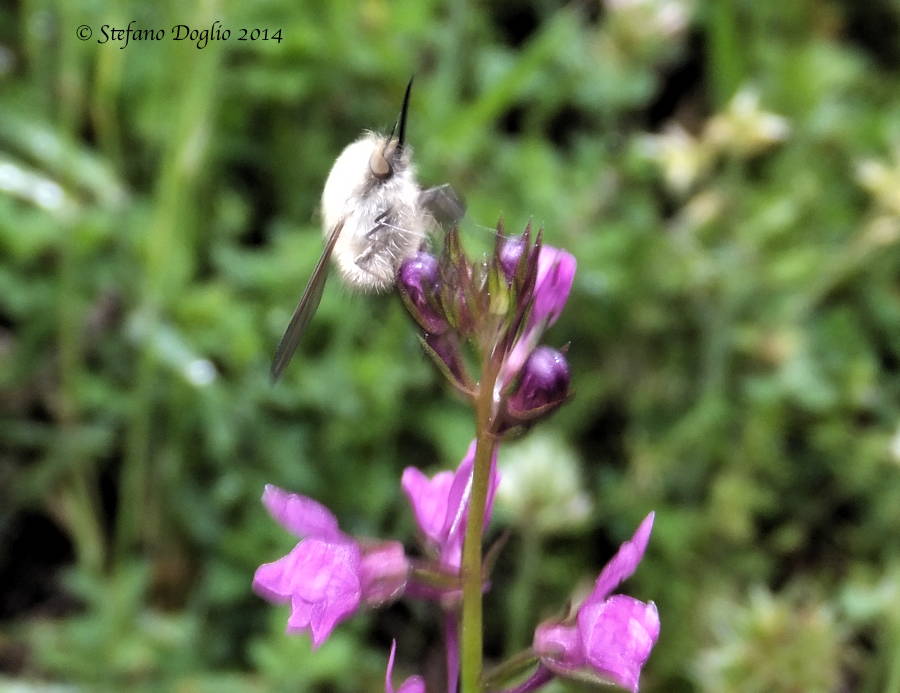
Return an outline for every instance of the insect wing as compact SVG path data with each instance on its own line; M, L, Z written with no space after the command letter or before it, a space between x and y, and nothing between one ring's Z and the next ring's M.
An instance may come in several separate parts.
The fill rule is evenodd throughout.
M301 336L317 309L321 300L328 273L328 262L338 238L344 226L343 219L335 225L329 236L322 254L315 267L274 355L271 367L271 376L273 380L277 380L292 357L299 343Z
M419 204L426 209L441 226L448 228L457 224L466 213L466 204L449 183L422 190L419 196Z

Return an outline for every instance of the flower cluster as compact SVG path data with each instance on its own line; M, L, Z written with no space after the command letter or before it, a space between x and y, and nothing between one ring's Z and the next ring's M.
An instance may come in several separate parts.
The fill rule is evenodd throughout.
M284 557L259 567L252 582L256 593L273 602L291 605L287 632L308 632L315 648L323 643L338 624L361 609L376 607L400 598L431 600L443 614L446 652L446 691L505 690L509 693L536 691L556 676L609 683L637 692L640 673L659 635L659 621L655 605L612 592L635 571L646 549L653 523L652 512L601 572L590 595L567 618L543 622L535 629L531 647L488 672L481 672L480 636L473 654L471 635L473 623L481 630L480 609L466 608L491 588L490 574L497 552L481 553L482 529L488 526L500 481L496 455L499 441L513 430L527 427L560 406L569 396L570 374L564 351L540 343L546 329L557 320L567 301L575 273L575 259L569 252L543 245L540 232L533 240L530 228L517 237L507 237L500 226L493 255L477 264L463 254L457 233L450 230L442 257L421 252L407 260L398 270L397 289L422 331L421 342L448 380L471 401L477 415L476 436L457 468L429 476L414 466L404 469L400 483L419 530L420 552L410 557L399 541L363 539L341 531L336 517L317 501L269 485L263 493L263 503L273 518L299 540ZM425 693L425 681L417 675L406 679L397 690L392 684L396 642L392 643L384 685L386 693Z
M468 342L480 353L488 355L488 362L477 365L496 374L493 397L495 429L498 433L520 425L528 425L559 407L569 396L570 373L564 352L538 343L545 330L556 322L567 301L575 275L576 259L567 251L543 245L540 232L533 241L530 226L519 236L505 236L501 223L497 230L497 242L490 260L473 264L461 250L456 232L449 231L443 257L439 259L422 251L406 261L399 269L396 285L410 312L423 330L422 340L426 350L454 386L470 397L475 398L477 388L466 358L465 346Z
M284 558L259 567L252 584L259 595L276 603L290 603L292 609L287 626L288 632L310 632L314 646L322 645L336 625L364 605L372 608L404 595L422 598L436 598L458 592L454 586L437 587L414 577L410 562L398 542L367 543L342 534L332 513L314 500L268 485L262 501L275 520L291 533L304 537ZM542 623L535 629L533 651L541 664L531 680L546 682L555 675L615 684L637 692L640 671L658 637L660 625L655 605L622 595L609 595L637 569L649 540L653 522L652 512L640 525L632 539L622 545L597 578L593 591L568 618ZM413 466L404 470L402 484L429 552L439 560L439 571L459 566L460 528L467 511L466 485L471 475L474 445L454 472L442 471L429 478ZM398 689L398 693L425 692L422 678L411 677ZM385 691L394 691L390 683L396 643L390 653ZM496 489L500 481L495 474L491 488ZM427 570L419 569L420 576L428 576Z

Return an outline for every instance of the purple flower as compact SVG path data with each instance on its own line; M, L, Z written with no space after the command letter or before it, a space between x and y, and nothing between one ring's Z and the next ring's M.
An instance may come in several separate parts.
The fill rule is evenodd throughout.
M327 508L312 499L288 492L273 485L266 485L262 500L270 515L287 530L302 539L288 554L275 562L261 565L254 574L253 589L262 597L275 603L291 603L291 613L287 626L288 632L310 631L314 647L321 645L339 622L347 618L363 604L370 606L377 605L396 597L404 590L410 567L400 542L362 543L340 531L336 518Z
M557 350L547 346L539 346L533 351L524 365L521 378L518 386L508 402L509 413L516 421L524 421L555 408L564 402L568 396L570 377L568 365L563 354Z
M397 284L410 312L426 332L432 334L441 334L448 329L448 324L435 306L435 295L439 283L440 271L438 260L432 254L420 252L403 262L398 271Z
M412 676L405 680L396 693L426 693L424 680L419 676ZM396 640L393 640L386 670L385 683L385 693L395 693L392 682L393 667L396 650Z
M567 251L546 245L541 248L538 260L538 267L534 293L534 304L529 321L529 326L542 325L542 330L555 323L565 306L572 286L577 265L575 257Z
M575 257L564 250L545 245L541 247L539 257L531 310L525 328L504 361L497 382L504 388L515 379L536 346L544 330L555 323L566 304L574 279L577 263Z
M637 692L640 673L659 635L660 624L656 607L652 602L646 603L624 595L608 596L617 586L634 572L644 553L652 528L654 513L650 513L639 526L633 538L623 544L598 577L592 592L578 609L574 622L546 622L537 627L533 646L543 665L559 675L614 683L633 692Z
M403 472L401 485L410 502L417 524L429 543L439 554L442 563L453 571L460 569L462 545L465 530L465 522L471 490L471 482L476 446L473 440L455 473L447 471L440 472L430 479L415 467L407 467ZM499 482L495 453L491 463L490 482L485 512L485 527L490 519L494 495Z

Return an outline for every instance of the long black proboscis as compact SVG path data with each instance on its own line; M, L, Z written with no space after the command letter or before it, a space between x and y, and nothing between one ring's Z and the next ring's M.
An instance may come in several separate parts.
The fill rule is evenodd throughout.
M410 79L406 88L399 119L398 132L398 142L399 148L402 148L405 142L407 116L410 99L412 84L413 86L414 74Z

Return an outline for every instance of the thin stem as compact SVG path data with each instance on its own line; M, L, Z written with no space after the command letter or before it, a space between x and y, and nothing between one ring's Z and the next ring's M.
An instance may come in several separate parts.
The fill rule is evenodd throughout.
M486 671L483 677L483 681L487 691L499 690L507 685L509 681L520 677L538 663L538 657L532 649L528 648L511 656L501 663Z
M459 670L459 616L455 611L445 612L444 634L446 653L447 681L447 689L448 693L454 693L458 690Z
M544 667L540 665L535 673L529 679L518 686L505 692L506 693L531 693L544 685L553 679L554 674Z
M410 576L410 583L440 590L457 590L461 588L461 581L458 575L451 573L420 566L414 564Z
M885 644L883 650L886 654L892 650L894 651L889 657L889 663L887 666L887 680L883 690L887 693L896 693L900 692L900 613L896 611L889 616L886 632Z
M727 103L735 91L742 77L742 71L737 11L735 0L720 0L707 6L707 32L710 48L708 53L713 90L716 106L720 107Z
M103 568L105 547L96 489L96 479L92 463L75 441L81 416L77 383L84 365L83 352L84 307L79 295L79 229L77 220L67 216L60 220L61 235L58 313L59 369L59 424L69 471L65 486L58 494L58 512L72 536L80 568L98 575ZM58 113L64 156L62 160L63 168L74 165L75 134L80 124L84 80L79 61L73 58L77 51L70 32L63 37L57 90L59 94ZM67 3L58 3L63 26L72 25L75 20Z
M482 596L483 586L482 563L482 538L491 464L496 445L496 439L492 431L493 390L496 378L496 370L490 363L490 359L485 357L478 397L476 401L476 449L472 484L463 549L462 564L463 595L461 637L461 672L463 693L480 693L483 664L483 641Z

